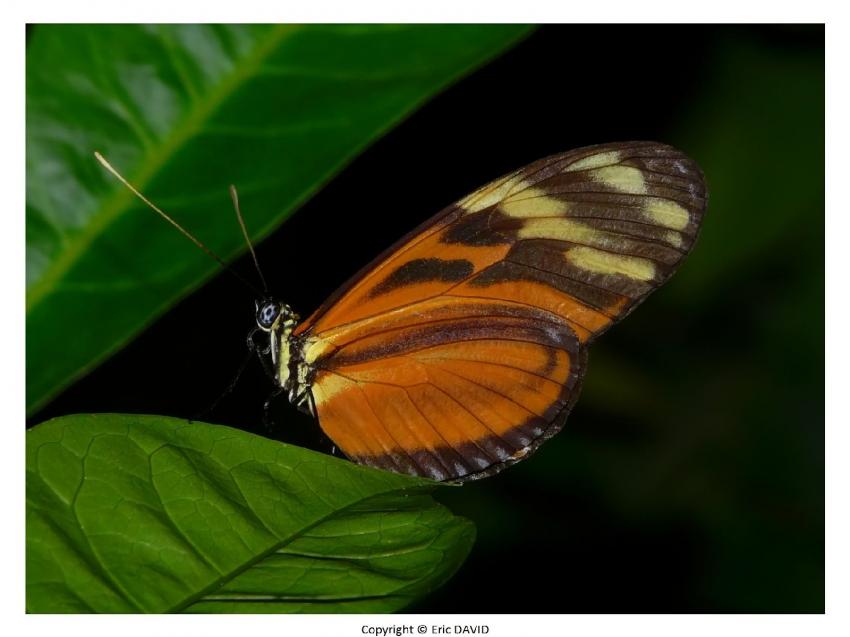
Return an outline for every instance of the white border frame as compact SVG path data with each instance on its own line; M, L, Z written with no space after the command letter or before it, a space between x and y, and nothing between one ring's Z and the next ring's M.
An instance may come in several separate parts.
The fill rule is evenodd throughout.
M805 634L849 634L847 622L850 525L848 521L848 469L850 413L847 406L848 317L850 313L846 240L850 235L850 207L843 192L847 180L848 114L847 86L850 32L836 3L825 2L721 0L699 4L656 0L567 3L528 0L503 6L491 1L432 0L412 6L402 2L376 1L314 0L283 5L252 0L213 4L206 0L150 0L129 4L106 0L77 3L54 0L28 0L10 11L5 2L0 41L5 89L0 120L6 149L3 174L10 186L0 248L3 298L8 302L2 317L3 384L2 422L7 431L3 462L4 507L13 512L2 524L4 550L2 602L8 634L96 635L146 636L192 632L207 635L300 635L346 637L363 635L364 626L429 626L462 624L489 625L488 636L568 634L692 637L759 633L779 637ZM22 423L24 419L24 208L24 81L25 23L30 22L196 22L711 22L827 22L827 241L826 250L827 286L827 615L568 615L222 616L24 616L24 444Z

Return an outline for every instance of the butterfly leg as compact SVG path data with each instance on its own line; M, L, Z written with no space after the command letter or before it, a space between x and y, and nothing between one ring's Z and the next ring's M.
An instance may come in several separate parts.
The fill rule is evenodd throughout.
M306 391L299 396L293 396L291 391L290 394L290 401L294 402L299 411L303 413L307 413L313 417L316 417L314 401L312 395L309 391Z
M280 394L284 392L283 388L276 386L274 390L269 395L264 403L263 410L263 423L266 428L270 430L272 429L273 425L270 415L271 406L273 402Z
M246 340L247 346L250 351L256 354L260 361L267 376L274 381L276 380L275 370L270 357L271 349L271 344L269 341L264 347L256 342L255 337L258 333L264 333L258 328L254 328L249 333Z

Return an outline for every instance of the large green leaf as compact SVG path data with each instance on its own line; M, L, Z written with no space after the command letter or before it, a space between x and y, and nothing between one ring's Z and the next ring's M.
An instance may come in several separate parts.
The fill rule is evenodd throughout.
M308 25L170 25L140 26L47 25L35 27L27 52L27 397L29 412L117 348L215 271L215 264L160 219L146 211L93 160L92 152L99 149L133 182L217 252L229 258L243 250L226 193L228 183L238 184L247 223L257 238L267 234L359 150L441 88L513 43L528 29L513 25Z
M441 584L460 566L471 548L475 529L469 521L456 517L426 494L437 483L365 468L329 456L286 445L229 428L160 417L103 414L68 416L40 424L27 433L27 607L32 612L378 612L398 609Z

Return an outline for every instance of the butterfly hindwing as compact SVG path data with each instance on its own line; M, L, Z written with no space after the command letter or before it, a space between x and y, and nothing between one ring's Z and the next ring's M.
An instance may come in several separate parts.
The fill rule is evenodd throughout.
M361 271L295 331L305 363L313 370L312 391L322 428L350 458L387 469L442 479L483 476L524 457L559 428L576 397L584 370L585 346L667 279L694 244L705 206L705 187L699 167L680 152L661 144L640 142L584 148L541 160L485 186L432 218Z
M556 315L522 305L474 299L436 299L422 304L419 312L388 317L380 326L346 334L314 361L313 394L320 422L325 432L354 460L387 469L428 476L440 480L474 475L523 457L544 434L552 435L551 425L577 394L584 367L583 350L565 322Z

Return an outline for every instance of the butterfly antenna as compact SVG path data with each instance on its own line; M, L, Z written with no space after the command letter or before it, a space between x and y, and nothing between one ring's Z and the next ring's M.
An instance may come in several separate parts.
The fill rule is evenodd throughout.
M231 184L229 190L237 218L245 240L251 254L265 292L268 293L267 283L260 267L259 262L252 243L249 237L239 204L238 194L235 186Z
M172 225L186 237L213 259L225 270L229 272L245 285L257 296L263 296L255 287L224 262L221 258L184 228L171 217L150 201L125 179L99 152L95 151L94 154L97 160L114 176L130 190L135 195L148 206Z

